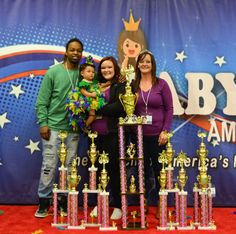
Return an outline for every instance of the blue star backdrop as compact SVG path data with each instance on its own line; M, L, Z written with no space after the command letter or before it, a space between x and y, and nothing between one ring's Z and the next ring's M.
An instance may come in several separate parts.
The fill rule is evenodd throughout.
M117 42L120 32L125 29L122 19L129 20L131 8L135 20L141 18L140 27L145 35L148 48L155 56L157 63L157 76L163 72L168 73L180 98L188 102L188 82L185 77L187 72L208 73L214 78L214 94L217 98L216 109L209 116L199 116L176 115L172 127L174 134L172 141L176 155L182 150L192 159L197 157L196 151L201 143L196 133L200 130L209 134L210 119L221 123L227 121L233 129L232 138L224 142L218 139L205 140L209 154L209 173L212 177L212 182L216 187L216 197L213 202L217 205L236 205L235 178L236 157L235 150L235 115L227 115L223 114L227 96L223 87L214 77L219 73L235 73L236 47L236 2L232 0L210 0L206 1L196 0L158 0L154 1L132 0L109 1L111 0L82 0L53 1L41 0L29 1L19 0L0 0L0 93L0 203L8 203L29 204L37 202L37 189L42 159L42 148L34 108L37 93L46 70L52 65L62 60L65 43L72 37L78 37L83 41L85 54L90 54L96 58L97 62L104 56L111 55L118 58L117 49ZM79 152L80 159L79 168L79 173L83 178L79 186L80 191L84 183L88 181L88 159L86 154L87 140L82 137ZM198 173L197 164L191 161L186 170L189 177L186 187L190 195L189 202L192 203L192 188ZM150 196L151 203L155 204L156 197ZM175 168L176 177L179 168Z

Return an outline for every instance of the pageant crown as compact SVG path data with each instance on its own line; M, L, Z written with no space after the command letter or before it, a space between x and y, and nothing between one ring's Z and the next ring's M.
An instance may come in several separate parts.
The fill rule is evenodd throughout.
M132 10L130 10L130 15L129 22L128 22L123 19L122 20L124 24L124 26L126 31L137 31L141 20L141 18L137 19L139 20L135 22L133 17Z

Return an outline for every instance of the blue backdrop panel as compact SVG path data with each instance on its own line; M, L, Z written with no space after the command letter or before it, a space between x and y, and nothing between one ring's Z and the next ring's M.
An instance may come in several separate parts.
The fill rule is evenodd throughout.
M190 162L187 166L188 179L186 187L191 196L192 187L198 173L196 155L201 140L196 136L199 130L207 132L206 146L209 151L209 172L217 189L217 194L214 201L216 205L228 206L236 205L236 176L235 172L236 162L235 143L236 131L235 112L232 107L228 114L224 109L235 94L236 90L235 79L230 83L229 73L234 75L235 71L236 49L236 17L235 13L236 4L235 0L210 0L206 1L168 0L145 1L141 0L122 0L118 1L102 0L74 0L60 1L36 0L32 1L18 0L0 0L0 140L0 203L19 203L28 204L37 202L37 189L42 159L42 147L34 110L34 105L43 76L48 68L62 59L65 44L71 37L79 37L84 43L85 54L91 54L98 59L104 56L111 55L118 58L117 49L117 43L120 32L125 29L122 18L128 21L131 8L136 22L141 17L139 28L145 33L148 49L152 51L157 61L157 76L166 72L173 83L174 89L186 107L194 102L190 100L192 89L188 75L195 74L197 78L202 78L200 86L203 90L207 84L203 74L207 74L209 79L214 83L210 93L215 96L216 104L208 114L201 113L198 109L193 115L176 115L172 127L174 132L173 145L177 155L182 149L190 158ZM79 166L79 173L82 177L79 187L80 192L83 184L88 180L87 138L81 137L79 152L80 159ZM150 191L150 202L154 204L156 199ZM199 98L199 102L203 106L209 101ZM223 76L222 82L217 79L217 75ZM190 205L192 200L190 195L189 199ZM150 183L154 182L151 177Z

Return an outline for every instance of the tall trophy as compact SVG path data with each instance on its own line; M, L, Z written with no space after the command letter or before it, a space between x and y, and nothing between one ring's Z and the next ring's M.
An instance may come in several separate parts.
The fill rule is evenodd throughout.
M98 169L95 167L95 163L97 159L99 153L96 149L96 144L95 146L94 139L98 136L97 132L93 132L89 131L88 136L91 140L92 142L88 151L88 155L90 159L91 163L91 167L89 167L89 189L91 190L95 190L97 189L96 180L97 179L96 174Z
M147 225L146 221L145 208L145 189L144 176L143 153L143 140L142 121L142 117L134 114L136 104L138 99L138 95L132 93L129 76L134 72L133 68L130 66L126 69L122 69L121 74L125 76L127 81L124 94L120 94L119 97L121 103L126 113L126 117L124 118L120 117L119 120L118 135L119 133L119 152L120 156L121 194L122 223L122 229L146 229ZM128 195L132 195L136 194L139 198L140 204L139 203L140 213L140 222L136 222L136 214L139 212L132 212L133 221L129 222L128 215ZM137 133L137 145L130 145L128 148L127 153L129 157L126 157L125 129L130 126L136 127ZM138 178L133 178L130 182L131 184L128 189L127 182L126 161L130 160L136 160L138 169ZM137 179L138 183L137 190L134 183ZM136 151L135 147L137 147L137 156L134 158Z
M184 164L187 159L187 158L186 154L182 151L178 154L177 159L177 160L180 164L180 167L179 174L177 177L180 186L179 199L179 226L176 228L179 230L190 230L195 228L192 226L188 226L187 223L187 198L188 192L184 190L188 177L184 168Z
M199 174L197 177L198 184L195 184L194 191L194 211L195 225L199 227L197 228L200 230L215 230L216 228L212 215L212 198L215 194L215 190L212 187L211 180L211 176L207 174L207 165L206 163L208 151L204 142L204 138L206 137L206 133L198 131L198 137L202 139L201 140L200 146L198 151L197 149L197 155L199 156L200 164L199 170ZM198 193L196 192L199 192L200 200L200 226L198 223L198 196L197 198Z
M158 158L158 162L162 164L162 168L160 172L160 176L158 178L160 184L159 199L160 203L159 208L159 226L157 226L157 229L160 230L167 230L169 229L167 225L167 200L168 192L166 191L167 177L167 173L165 169L165 164L169 163L168 162L165 151L164 149L160 154Z
M168 166L166 167L167 175L167 190L169 190L173 189L173 171L174 169L172 165L173 155L174 157L175 151L173 149L172 145L170 141L170 140L173 135L173 133L168 132L167 135L168 141L166 147L166 155L168 163Z
M65 163L67 155L67 150L65 142L66 137L67 139L68 133L64 131L60 131L58 135L59 139L60 137L61 143L58 152L58 156L61 163L60 167L59 168L59 186L58 184L54 184L53 187L53 221L52 226L57 227L63 226L67 226L68 224L65 220L64 214L62 210L60 212L58 209L59 205L58 204L58 195L62 193L67 194L68 194L67 185L67 173L68 169L65 167ZM59 212L59 217L58 215Z
M99 163L103 165L103 170L102 168L101 174L99 178L102 190L100 193L101 205L101 225L99 229L99 230L104 231L112 231L117 230L117 227L115 226L110 226L109 223L109 192L106 191L106 188L108 184L110 178L109 177L107 174L107 171L105 167L105 164L109 163L109 159L108 154L103 151L98 160L99 160Z
M59 148L58 153L61 164L61 166L59 168L59 190L61 190L61 192L66 191L66 187L67 187L66 183L67 179L67 173L68 169L65 167L65 163L67 154L67 150L65 142L66 137L67 139L68 133L64 131L60 131L58 135L61 141L60 147Z

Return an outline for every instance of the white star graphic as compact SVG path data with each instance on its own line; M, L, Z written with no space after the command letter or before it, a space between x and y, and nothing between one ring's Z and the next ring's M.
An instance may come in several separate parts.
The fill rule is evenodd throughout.
M187 57L184 53L184 49L183 51L179 53L177 52L176 51L176 56L175 60L178 60L182 63L184 59L188 58Z
M208 120L211 124L215 121L215 117L211 116L210 117Z
M33 142L30 138L30 142L29 145L28 145L24 147L30 149L32 155L34 152L35 151L40 151L39 146L38 148L38 144L41 143L39 141L35 142Z
M12 122L10 120L6 118L7 112L3 113L5 114L0 115L0 125L2 129L4 126L4 124Z
M32 73L30 73L29 77L32 79L36 76Z
M26 93L22 90L21 89L21 84L18 86L11 85L12 89L10 93L10 94L14 94L18 100L20 94Z
M62 61L60 62L56 59L54 59L54 63L50 66L50 68L58 64L62 63Z
M223 64L226 64L226 61L224 60L224 56L220 57L216 56L216 61L213 63L219 65L220 68Z
M216 139L212 141L211 144L215 147L217 145L219 145L218 141Z
M12 139L16 142L20 141L19 140L19 136L16 136Z

